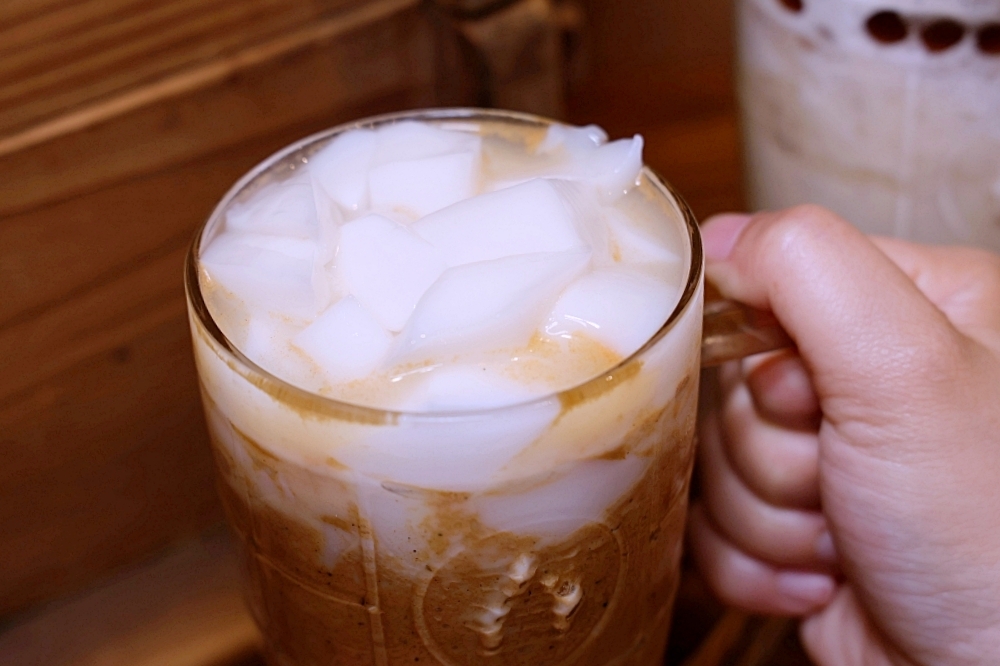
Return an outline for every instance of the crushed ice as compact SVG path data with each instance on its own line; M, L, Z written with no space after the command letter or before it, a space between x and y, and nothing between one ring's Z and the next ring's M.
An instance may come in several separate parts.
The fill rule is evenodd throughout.
M406 121L379 128L346 131L309 156L304 172L272 184L227 210L224 228L207 246L200 257L208 278L249 311L241 349L264 367L315 391L372 377L400 376L400 368L417 368L413 387L395 403L416 410L484 407L526 400L538 389L486 371L475 360L501 351L515 354L539 336L558 341L586 335L623 358L636 350L664 323L677 298L678 285L654 278L649 268L681 260L665 240L636 224L616 203L638 184L642 167L642 137L610 142L601 128L553 125L534 150L506 159L477 134Z

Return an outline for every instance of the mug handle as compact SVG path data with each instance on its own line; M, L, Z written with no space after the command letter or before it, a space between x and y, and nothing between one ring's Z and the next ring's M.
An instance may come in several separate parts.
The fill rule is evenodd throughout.
M716 287L706 280L701 363L703 367L711 367L729 361L764 352L794 347L794 343L771 313L756 309L722 297Z

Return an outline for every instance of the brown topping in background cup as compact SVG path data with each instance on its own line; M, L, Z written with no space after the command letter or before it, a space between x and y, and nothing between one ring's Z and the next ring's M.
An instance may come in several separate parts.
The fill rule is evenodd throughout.
M984 26L979 29L976 36L977 45L980 51L992 55L1000 55L1000 23L992 23Z
M920 33L921 39L929 51L934 52L944 51L954 46L961 41L965 33L965 27L953 19L939 19L925 26Z
M791 11L797 13L802 12L804 8L803 0L778 0L782 6Z
M866 23L866 29L871 36L878 41L885 44L897 43L905 39L908 33L908 27L898 12L885 10L878 12L870 17Z

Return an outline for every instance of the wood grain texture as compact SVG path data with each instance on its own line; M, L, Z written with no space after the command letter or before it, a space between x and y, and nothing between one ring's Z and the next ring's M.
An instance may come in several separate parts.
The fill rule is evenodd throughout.
M352 4L350 0L242 0L176 0L168 2L145 0L86 0L74 2L4 2L0 8L0 134L6 135L82 105L257 45L268 38L286 34L320 23Z
M53 121L0 139L0 217L28 210L46 203L97 188L118 179L155 170L238 143L253 135L394 90L423 88L430 93L434 74L432 34L413 0L379 0L310 27L222 58L150 85L136 88L81 110L70 111ZM429 94L415 102L429 104L435 99ZM279 81L270 75L279 70Z

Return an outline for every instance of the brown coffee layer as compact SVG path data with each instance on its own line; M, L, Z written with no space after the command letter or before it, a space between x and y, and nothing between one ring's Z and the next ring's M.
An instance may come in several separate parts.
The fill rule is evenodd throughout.
M347 482L284 462L234 428L206 398L224 503L243 544L252 610L265 635L269 662L280 666L439 664L450 666L564 666L652 665L661 660L676 587L693 451L696 382L685 380L668 406L637 421L623 443L598 457L615 462L646 450L647 469L629 491L606 511L601 522L588 523L555 545L530 535L490 530L478 520L475 493L451 493L414 489L431 512L415 529L419 545L406 554L380 547L379 540L357 508L357 490ZM284 495L282 509L265 500L263 485L270 484L268 491L323 480L325 494L342 499L339 510L314 520L293 515L294 495ZM335 556L331 557L330 534L336 534ZM302 516L315 516L313 508L303 509ZM505 492L492 487L490 497ZM648 455L650 440L659 442ZM234 441L241 461L234 460Z

